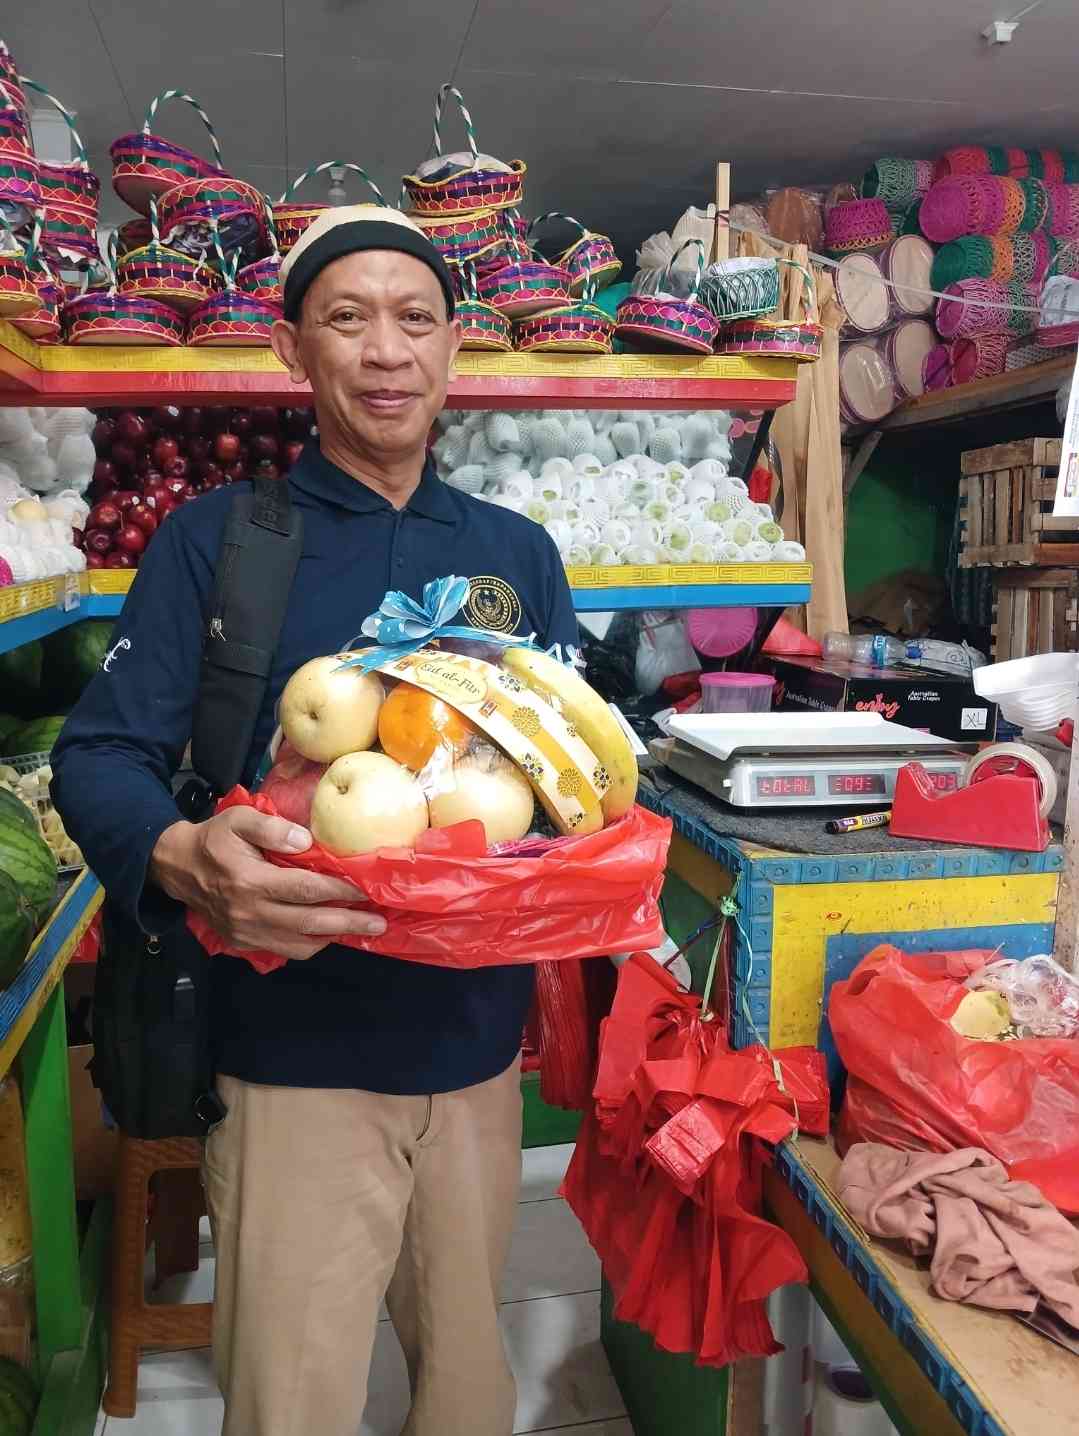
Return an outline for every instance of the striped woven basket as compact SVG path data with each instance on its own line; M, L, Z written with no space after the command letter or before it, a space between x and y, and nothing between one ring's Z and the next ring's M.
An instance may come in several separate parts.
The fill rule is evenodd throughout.
M73 345L95 345L134 347L177 347L183 343L185 329L183 319L170 308L153 300L120 295L113 291L87 293L68 303L62 311L62 320L67 342Z
M505 238L501 211L491 209L462 217L438 217L415 216L415 220L448 264L461 264L478 259L495 251Z
M695 246L698 251L698 261L690 297L682 300L665 293L629 295L617 307L615 338L630 347L649 351L658 349L703 354L711 354L719 329L719 323L713 314L697 301L704 270L704 244L696 238L684 242L673 255L661 282L669 280L672 267L679 254L688 247Z
M508 318L493 306L482 301L478 294L476 265L470 261L462 265L452 267L458 298L455 316L462 326L462 349L493 352L509 352L513 349L511 324Z
M157 199L158 219L162 241L175 247L182 244L204 249L210 247L212 226L216 225L223 245L228 251L248 243L255 238L265 239L265 211L263 195L250 184L226 176L219 178L189 180L168 189Z
M783 357L792 358L799 362L814 362L822 356L823 328L819 323L779 321L762 318L751 318L736 321L724 326L716 349L717 353L726 355L749 354L760 357Z
M385 206L387 202L381 190L362 167L352 162L329 160L302 171L271 208L272 219L275 226L280 254L285 255L292 249L309 226L329 207L328 203L300 202L295 199L296 193L304 183L316 176L333 171L357 174L373 194L376 203Z
M33 158L33 144L25 110L14 105L0 106L0 156L15 156L25 158Z
M203 303L224 284L221 275L209 264L165 246L161 243L157 221L157 201L151 195L151 239L148 245L128 252L116 262L117 288L120 295L154 300L185 316Z
M153 237L149 219L137 218L126 222L115 230L117 253L121 257L133 250L141 248L149 244Z
M565 303L569 298L570 277L567 271L538 260L510 262L491 272L479 276L478 283L479 297L511 320L518 320Z
M1046 149L1029 150L1001 147L962 146L948 150L937 160L934 169L934 181L961 174L1009 176L1015 178L1039 178L1051 182L1073 182L1079 178L1079 154Z
M39 307L37 289L22 249L6 249L0 249L0 319L15 319L32 314ZM0 236L0 245L9 243L4 237Z
M245 294L237 289L228 289L211 298L192 313L188 321L187 342L192 347L269 347L272 325L283 316L281 309Z
M514 346L519 352L546 353L567 352L601 354L611 354L613 347L614 323L607 314L595 305L596 286L588 269L586 253L583 260L585 271L585 287L577 302L557 306L526 318L514 326Z
M609 237L592 231L579 221L564 213L552 211L539 217L527 228L526 237L529 241L537 230L551 223L570 224L578 233L578 239L555 257L554 263L568 271L571 277L571 294L580 298L588 290L595 292L611 285L621 272L622 264Z
M414 174L405 176L402 181L413 214L427 216L463 214L492 209L514 208L521 203L526 167L523 161L515 160L506 168L484 168L476 140L473 123L460 92L449 83L440 87L435 106L434 135L435 155ZM443 156L441 130L442 108L447 95L454 97L464 122L472 163L470 168L439 178L435 177L448 160Z
M957 385L999 375L1005 372L1006 360L1009 347L1013 342L1010 336L1002 334L993 334L957 339L951 344L950 359L953 383Z
M228 178L223 166L220 146L211 121L197 100L180 90L167 90L154 98L149 106L142 131L117 138L110 149L113 166L113 185L117 194L138 213L148 216L150 195L159 197L167 190L186 181ZM152 134L151 129L160 104L177 98L191 106L202 121L209 135L215 162L211 163L195 153Z
M76 127L73 114L47 89L29 77L20 77L23 85L46 99L59 113L67 125L77 157L68 163L39 161L39 179L44 209L43 252L51 261L81 267L98 256L97 232L99 217L100 181L89 165L86 148Z
M41 208L43 201L40 179L40 163L31 155L0 152L0 203L20 211L24 222L37 210Z
M933 182L933 162L890 157L880 159L867 170L861 181L860 190L862 198L877 198L883 201L892 214L904 214L927 193Z
M281 308L283 304L283 294L280 279L280 256L271 255L246 266L238 271L236 282L238 288L242 293L275 307Z
M37 294L37 309L11 320L12 325L40 344L49 344L57 342L61 333L60 311L65 299L63 288L42 260L31 269L31 278Z
M1036 328L1040 286L1013 281L1005 285L994 280L970 279L948 286L937 306L936 328L943 339L969 338L990 334L1006 333L1014 338L1032 334Z

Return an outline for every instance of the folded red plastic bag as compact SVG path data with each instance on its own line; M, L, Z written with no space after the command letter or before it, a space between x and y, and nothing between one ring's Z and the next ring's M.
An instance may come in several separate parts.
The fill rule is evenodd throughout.
M487 856L483 828L478 821L424 833L415 849L386 849L354 857L337 857L316 844L301 854L266 854L275 864L346 879L365 896L364 908L385 917L388 929L377 937L345 936L341 944L409 961L462 969L595 957L655 946L664 938L659 905L672 823L637 806L599 832L554 845L548 851L532 856ZM285 959L269 951L233 951L203 918L190 912L187 925L208 953L241 956L263 973L284 965ZM244 805L276 817L272 800L236 787L219 802L218 812Z

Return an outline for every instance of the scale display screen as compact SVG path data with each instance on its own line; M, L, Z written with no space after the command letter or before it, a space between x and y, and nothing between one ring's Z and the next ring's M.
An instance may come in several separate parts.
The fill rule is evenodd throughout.
M831 796L842 796L885 795L887 789L885 775L881 772L875 773L847 773L829 774L828 779L828 791Z
M958 774L953 771L929 771L929 777L932 784L937 791L956 791L958 787Z
M797 797L814 798L817 792L816 781L814 775L795 775L779 773L765 773L756 775L756 793L758 798L786 798Z

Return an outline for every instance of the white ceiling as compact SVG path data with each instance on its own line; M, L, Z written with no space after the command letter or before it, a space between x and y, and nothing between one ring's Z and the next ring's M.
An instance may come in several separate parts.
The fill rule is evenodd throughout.
M990 49L979 35L988 23L1015 15L1029 0L776 0L722 6L711 0L326 0L32 0L0 20L0 29L21 67L73 108L103 183L103 218L114 221L127 213L108 187L110 142L141 125L149 99L167 87L184 88L201 100L219 130L226 167L276 197L290 178L323 159L349 159L362 164L395 200L401 175L429 153L432 103L439 84L450 79L465 92L483 149L528 162L527 212L559 208L613 234L626 254L649 232L669 227L687 203L709 201L715 160L733 161L735 194L745 196L766 185L855 178L881 154L927 157L956 142L1079 148L1079 0L1042 0L1021 22L1012 44ZM160 113L156 131L204 151L200 126L185 106L173 103ZM454 149L463 136L452 118L443 131Z

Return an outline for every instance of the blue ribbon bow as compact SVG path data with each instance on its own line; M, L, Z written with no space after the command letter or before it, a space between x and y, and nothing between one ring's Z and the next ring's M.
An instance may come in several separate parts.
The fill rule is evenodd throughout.
M350 650L360 637L374 638L379 646L360 650L343 662L342 667L358 667L369 671L414 653L434 639L443 638L476 639L506 647L531 647L533 640L482 629L454 625L450 622L460 611L469 596L469 579L457 576L448 576L425 584L420 603L399 591L387 591L377 611L366 618L359 634L348 646Z

